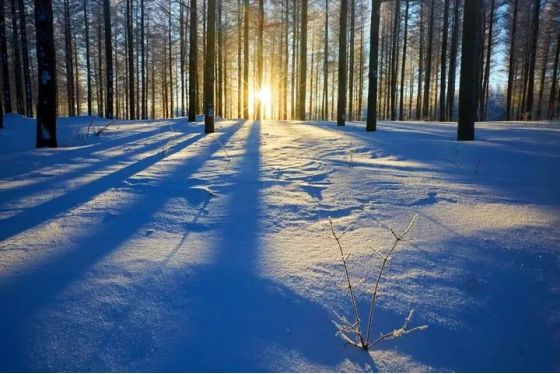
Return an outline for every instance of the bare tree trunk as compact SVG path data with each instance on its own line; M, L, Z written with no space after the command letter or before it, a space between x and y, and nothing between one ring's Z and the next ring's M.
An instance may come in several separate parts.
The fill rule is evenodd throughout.
M528 121L533 119L534 84L534 82L536 59L536 52L538 40L539 28L539 23L541 0L535 0L533 7L533 21L532 32L531 51L530 56L529 77L527 95L525 103L525 111L528 117Z
M14 61L15 78L16 90L16 108L18 114L24 114L24 107L22 87L21 65L20 52L18 30L17 16L16 11L15 0L11 0L12 22L13 49Z
M512 27L510 38L509 64L508 71L508 82L506 104L506 120L508 121L512 119L512 100L514 81L514 76L515 68L514 70L515 52L515 45L517 25L518 5L519 0L514 0L513 10Z
M460 0L455 0L453 20L453 30L451 42L450 53L450 61L448 81L447 97L446 110L446 120L452 120L454 110L455 92L456 70L456 65L458 49L458 44L459 26L460 22L459 15Z
M299 71L300 69L299 80L298 105L298 119L302 121L306 119L305 106L306 101L307 59L307 33L308 11L308 0L301 0L301 19L300 52Z
M47 147L57 147L56 128L57 95L56 74L56 58L54 42L53 12L52 5L52 0L35 0L35 24L36 30L42 30L36 35L37 43L38 88L36 148Z
M350 12L349 47L349 65L348 69L349 71L348 88L349 96L348 107L346 113L348 118L347 119L351 121L353 120L354 98L354 87L355 53L355 5L356 0L350 0Z
M262 94L263 84L263 39L264 17L264 0L259 0L259 29L258 33L257 70L257 82L258 92ZM257 97L256 119L261 121L262 117L261 109L262 111L262 105L260 97Z
M337 116L337 126L344 126L346 119L346 94L347 72L346 59L347 61L347 32L348 0L341 0L340 15L339 40L339 49L338 72L338 93Z
M393 30L391 51L390 82L390 119L393 121L397 119L396 106L397 91L398 51L398 45L400 30L400 12L401 2L400 0L396 0L395 5L394 17L393 24Z
M215 78L214 74L215 64L215 50L216 12L216 0L208 0L207 21L207 39L204 75L204 100L205 128L205 133L214 133L214 98Z
M542 106L542 102L544 90L544 86L546 75L546 70L548 63L548 59L550 43L550 36L551 32L549 31L547 34L545 45L545 52L542 65L541 74L539 94L539 98L537 112L537 119L541 119Z
M430 7L430 19L428 35L428 49L426 59L426 70L424 88L423 106L422 115L423 120L429 120L430 92L431 74L432 66L431 68L432 60L433 40L435 17L435 0L432 0Z
M244 55L243 78L243 84L244 88L243 99L244 104L243 111L243 119L249 119L249 55L249 0L244 0Z
M554 62L550 95L549 99L548 112L548 119L552 120L556 116L556 111L555 106L557 105L556 100L557 91L558 73L560 54L560 32L559 30L556 45L556 50Z
M446 83L447 61L447 41L448 35L449 13L449 0L445 0L444 3L443 28L441 49L440 78L440 85L439 108L439 121L446 121L446 105L445 101L446 97Z
M87 93L87 110L88 116L92 116L92 98L91 75L90 47L89 34L89 27L88 4L88 0L84 0L84 5L83 3L84 11L84 22L85 36L86 58L86 71Z
M242 21L243 23L242 11L241 0L238 0L237 5L237 9L238 13L237 16L238 38L237 42L238 50L238 57L237 61L238 73L238 102L237 117L241 119L244 102L243 104L243 92L242 69Z
M197 99L196 90L197 64L198 47L197 38L197 28L198 24L197 13L197 0L191 0L191 6L190 15L191 19L190 23L190 32L189 39L190 37L189 68L189 110L188 119L190 123L196 121L196 117Z
M141 26L140 24L141 32L141 70L142 92L142 99L141 119L147 119L147 93L146 70L146 66L145 59L146 61L145 44L145 7L144 0L140 0L141 16Z
M424 32L424 3L422 0L420 3L420 12L419 49L419 55L418 59L419 63L418 70L418 85L417 94L415 119L419 121L422 117L422 89L423 67L424 57L423 48L424 40L423 42Z
M328 21L329 17L329 0L325 0L325 18L324 41L324 52L323 79L323 95L322 99L321 120L327 120L328 106L328 41L329 31L328 29L329 25Z
M464 13L461 64L459 100L459 115L457 140L462 141L474 140L475 130L474 124L476 116L476 103L477 77L478 51L477 28L478 30L480 0L464 0Z
M406 0L405 11L404 38L403 47L403 54L401 72L400 89L399 112L399 120L402 121L404 120L404 92L405 70L406 63L407 43L408 30L409 8L409 0Z
M376 131L377 127L377 84L379 36L380 10L381 0L372 0L371 20L370 29L370 54L368 92L368 105L366 127L366 131Z
M0 0L0 57L2 66L3 76L3 90L2 90L4 102L5 109L5 113L11 113L12 111L11 99L10 82L8 61L5 20L5 13L4 11L5 7L4 0Z
M106 65L106 77L107 97L105 114L106 113L105 117L108 119L113 119L113 68L112 45L111 15L110 0L103 0L104 2L105 35Z
M483 121L486 121L489 92L490 71L491 61L491 57L493 41L493 33L495 13L495 0L491 0L490 18L488 34L488 39L486 61L484 77L483 90L483 99L481 104L483 105L482 112L483 113L482 118Z
M30 70L28 48L27 37L26 16L24 2L23 0L19 0L20 23L21 35L22 49L23 67L24 77L25 99L25 112L26 116L30 118L33 117L32 87L31 86Z

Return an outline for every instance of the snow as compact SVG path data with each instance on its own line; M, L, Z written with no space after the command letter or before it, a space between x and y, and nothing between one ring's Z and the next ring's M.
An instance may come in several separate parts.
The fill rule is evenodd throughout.
M365 133L365 123L351 123L342 129L331 122L217 121L215 134L203 135L203 122L189 123L184 119L149 121L116 121L97 137L94 130L110 122L94 117L60 118L58 124L59 149L34 149L35 120L7 114L0 142L0 371L560 371L560 229L560 125L552 123L501 122L478 124L476 142L455 142L456 125L406 122L380 122L376 133ZM351 316L337 244L327 237L329 216L339 232L350 226L341 243L348 252L352 280L367 279L356 289L363 321L379 260L368 246L386 252L393 238L388 228L403 231L415 213L420 216L411 234L415 241L403 243L395 252L385 274L372 330L374 337L399 328L411 308L416 310L411 326L427 324L429 329L381 343L368 353L345 344L335 335L334 312Z

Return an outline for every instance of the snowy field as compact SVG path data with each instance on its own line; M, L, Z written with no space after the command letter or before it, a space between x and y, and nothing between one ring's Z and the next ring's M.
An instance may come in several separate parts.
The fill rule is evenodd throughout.
M215 134L202 135L203 123L189 124L184 119L143 122L116 122L101 130L108 122L97 119L86 132L92 118L59 119L59 149L34 150L34 121L10 115L0 133L0 371L560 371L560 123L489 123L477 125L477 142L455 142L456 124L380 122L378 133L365 133L363 122L340 128L331 123L220 121ZM366 319L369 296L380 261L369 247L387 251L393 239L389 227L402 232L416 213L419 217L410 235L415 239L397 248L384 276L372 330L374 337L400 327L410 308L416 311L410 326L427 324L430 328L396 339L382 342L369 353L344 344L332 322L336 313L351 316L337 242L327 237L331 216L338 232L348 228L341 245L352 254L348 264L357 288L362 319Z

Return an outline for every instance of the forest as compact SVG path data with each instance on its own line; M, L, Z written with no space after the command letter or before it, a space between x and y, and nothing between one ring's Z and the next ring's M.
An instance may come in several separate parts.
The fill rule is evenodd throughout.
M560 0L0 0L0 372L558 372L560 368Z

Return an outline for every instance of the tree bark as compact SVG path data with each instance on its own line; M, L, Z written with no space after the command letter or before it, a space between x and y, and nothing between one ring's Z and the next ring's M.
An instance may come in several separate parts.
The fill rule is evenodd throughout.
M30 74L30 69L27 37L26 16L24 2L23 0L19 0L20 23L21 35L21 41L23 64L24 81L25 99L25 112L26 116L30 118L33 117L33 109L32 90Z
M205 128L205 133L214 133L214 100L215 78L215 54L216 4L216 0L208 0L207 19L207 27L206 50L204 76L204 100Z
M37 113L36 148L47 147L57 147L56 126L57 95L56 64L56 58L54 42L53 12L52 5L52 0L35 0L35 24L36 30L41 30L36 37L38 76L38 96Z
M368 84L368 105L366 125L366 131L376 131L377 127L377 85L379 36L380 14L380 10L381 0L372 0L371 20L370 29L370 58Z
M444 3L443 28L442 37L441 51L440 76L440 85L439 108L439 121L447 121L446 112L446 83L447 61L447 47L449 16L449 0L445 0Z
M24 108L22 86L21 65L18 29L17 16L16 11L15 0L11 0L12 22L13 49L14 61L15 78L16 90L16 109L18 114L24 114Z
M249 55L249 0L244 0L244 54L243 77L243 86L244 90L243 95L243 101L244 105L243 110L243 119L249 119Z
M107 89L105 111L106 115L104 116L108 119L113 119L113 67L112 44L111 15L110 0L103 0L104 2L105 39L106 71L106 85Z
M525 112L529 121L533 119L534 84L535 71L536 59L536 53L538 40L539 28L540 9L541 1L539 0L535 0L533 7L533 15L532 32L531 45L530 60L529 71L528 84L527 95L525 103Z
M403 42L403 52L401 72L400 88L399 111L399 120L402 121L404 120L404 92L405 70L406 62L407 44L408 30L409 8L409 0L406 0L405 11L405 18Z
M448 76L447 101L446 106L446 120L453 120L455 95L456 67L458 49L458 45L459 27L460 21L459 14L460 0L455 0L453 20L453 29L450 50L449 75Z
M435 17L435 0L432 0L430 7L430 19L428 35L428 49L426 59L426 70L424 88L423 104L422 117L424 121L429 120L430 114L429 115L430 97L431 71L433 44L433 40Z
M556 45L556 49L554 63L552 78L551 88L549 100L548 111L548 119L553 120L556 114L556 110L555 108L557 104L556 101L557 90L558 74L560 54L560 32L559 30Z
M307 57L307 33L308 11L308 0L301 0L301 15L300 54L299 69L300 73L299 78L298 107L298 119L304 121L306 118L305 102L306 103Z
M198 51L197 36L197 28L198 24L197 13L197 0L191 0L191 6L190 15L191 19L190 23L190 32L189 39L190 37L189 66L189 110L188 119L190 123L196 121L196 117L197 99L196 90L197 64Z
M6 34L5 19L5 13L4 11L5 7L4 0L0 0L0 57L2 66L3 76L3 87L2 91L3 95L5 109L5 113L12 113L11 97L10 84L9 70L7 48Z
M348 0L341 0L339 32L339 49L338 72L338 93L337 116L337 126L344 126L346 119L346 98L347 68L346 64L347 56L346 57L347 49L347 27L348 5Z
M470 141L474 140L475 131L476 105L477 75L476 73L478 61L478 48L477 33L479 17L479 12L480 0L464 0L464 13L462 47L459 98L459 114L457 140L462 141Z
M256 119L261 121L262 117L262 104L261 100L260 95L262 95L263 83L263 39L264 17L264 0L259 0L259 29L258 33L257 70L257 84L259 95L257 96L257 100Z

